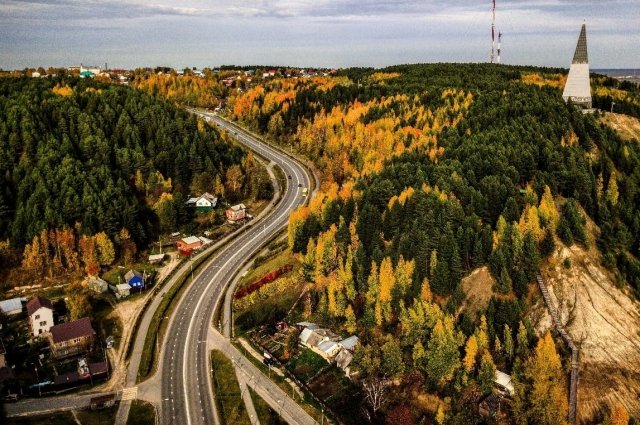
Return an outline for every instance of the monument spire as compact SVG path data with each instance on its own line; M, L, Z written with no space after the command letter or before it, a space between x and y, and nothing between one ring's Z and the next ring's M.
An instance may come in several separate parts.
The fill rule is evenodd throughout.
M563 94L563 98L567 103L570 99L576 105L585 109L591 109L592 105L592 101L589 72L587 44L586 31L586 23L583 23L576 47L569 73Z

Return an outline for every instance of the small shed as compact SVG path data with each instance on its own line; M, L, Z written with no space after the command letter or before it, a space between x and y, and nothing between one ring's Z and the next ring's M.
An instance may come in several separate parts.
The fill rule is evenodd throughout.
M123 298L129 296L131 287L128 284L125 283L121 284L115 285L115 293L117 298Z
M149 255L148 260L149 263L152 264L157 264L162 262L164 258L165 254L155 254L153 255Z
M514 388L511 380L511 376L498 370L496 372L496 377L494 381L499 390L508 395L511 396L514 394Z
M140 289L142 288L144 284L144 280L142 274L137 271L133 270L129 270L125 275L125 280L128 285L133 289Z
M10 299L0 301L0 310L3 314L8 316L13 315L20 314L23 310L22 298L17 297Z

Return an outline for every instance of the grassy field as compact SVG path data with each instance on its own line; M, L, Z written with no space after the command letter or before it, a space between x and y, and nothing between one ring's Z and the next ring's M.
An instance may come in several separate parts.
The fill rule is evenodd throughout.
M281 252L268 261L254 268L251 268L245 276L241 278L237 288L239 289L261 278L266 274L287 264L291 264L295 262L292 254L287 250Z
M150 403L145 402L140 400L134 400L131 405L129 416L127 421L127 425L155 425L156 417L156 412L154 406Z
M305 349L301 354L291 359L288 364L288 368L302 381L306 382L324 367L329 364L320 356L309 349Z
M240 389L232 363L223 353L217 350L213 350L211 354L211 359L213 374L214 393L221 423L227 424L250 425L251 422L242 399Z
M251 389L249 389L251 396L259 421L261 425L285 425L286 421L282 420L279 416L277 412L272 409L256 392Z

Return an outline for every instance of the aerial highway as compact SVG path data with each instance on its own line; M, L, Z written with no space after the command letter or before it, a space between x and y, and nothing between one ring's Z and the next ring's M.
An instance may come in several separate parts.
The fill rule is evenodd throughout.
M289 178L280 200L268 215L254 225L245 223L246 231L227 244L215 256L193 280L172 314L165 338L158 370L161 377L161 397L160 420L161 424L180 424L189 425L212 424L218 422L210 376L211 372L207 344L212 332L223 338L211 329L215 309L224 297L224 291L239 269L260 250L264 243L282 231L288 221L289 213L304 201L302 189L310 186L309 177L301 164L290 156L264 143L216 115L204 112L194 111L198 115L226 130L241 143L267 160L277 164ZM316 422L296 404L286 399L277 386L268 380L256 369L251 369L251 385L272 404L276 399L279 412L290 423L308 424ZM235 365L244 364L243 370L248 370L251 366L247 360L243 361L239 352L227 343L223 347L223 351L233 356Z

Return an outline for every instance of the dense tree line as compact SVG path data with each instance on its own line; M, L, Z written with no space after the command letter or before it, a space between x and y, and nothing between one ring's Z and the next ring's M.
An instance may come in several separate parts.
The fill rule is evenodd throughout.
M325 181L318 197L290 215L289 246L301 254L303 278L315 284L309 302L319 321L358 334L364 343L355 358L366 388L374 384L368 380L396 378L417 372L426 388L464 402L439 408L435 417L470 420L464 401L476 402L489 388L494 368L513 372L517 388L515 410L520 413L519 423L563 423L567 408L562 367L552 339L546 336L536 344L532 326L523 318L529 286L534 281L541 259L550 254L559 240L568 245L597 243L607 266L618 271L640 293L639 236L638 201L640 150L636 144L623 142L612 130L598 123L597 116L585 115L562 101L560 88L520 81L523 73L557 74L559 70L485 65L400 65L382 70L348 69L336 78L269 82L233 99L233 116L283 144L294 146L317 163ZM494 295L481 321L459 310L464 297L460 282L465 273L486 264L495 278ZM589 235L586 219L592 219L601 229ZM554 385L547 384L549 375L559 378Z
M9 239L14 247L21 248L44 230L74 227L80 235L93 235L103 232L114 241L125 227L139 246L154 237L158 230L158 216L152 206L164 191L172 195L179 225L185 218L184 203L195 180L201 179L203 173L222 185L230 184L228 178L237 178L243 189L242 149L224 142L216 131L198 122L196 118L166 102L125 87L103 85L93 81L68 78L46 79L6 78L0 80L0 212L0 238ZM228 171L235 166L237 170L229 176Z

